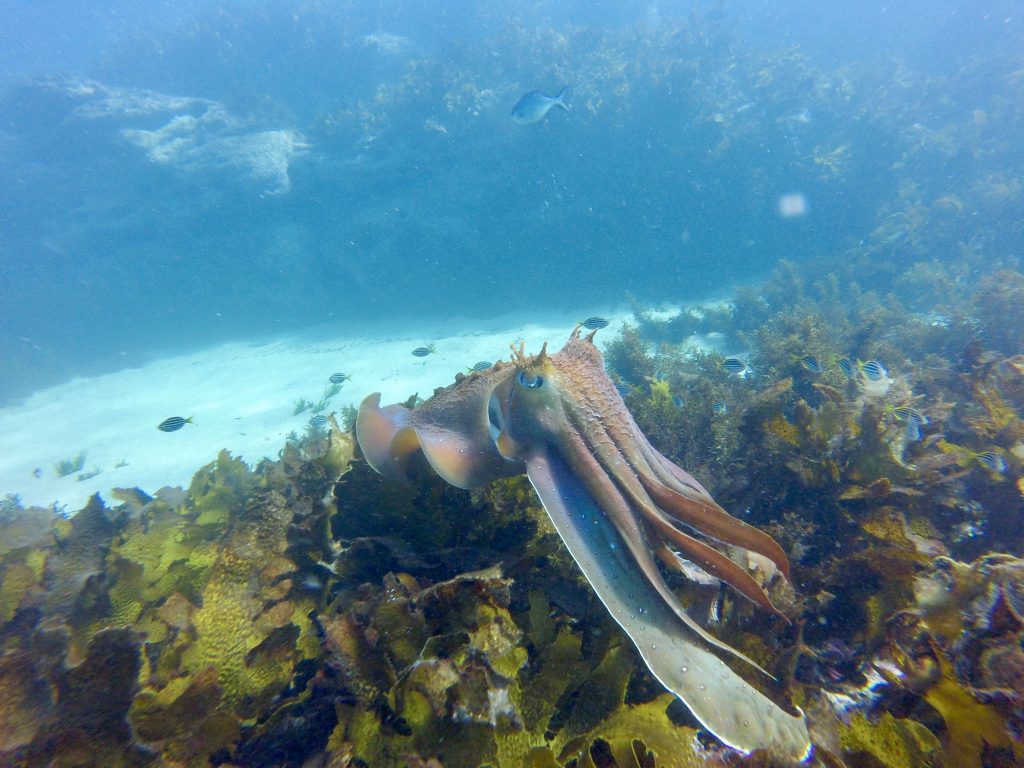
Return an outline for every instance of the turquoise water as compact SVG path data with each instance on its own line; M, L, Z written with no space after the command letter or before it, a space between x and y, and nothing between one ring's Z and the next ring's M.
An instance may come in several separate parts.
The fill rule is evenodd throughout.
M684 301L764 278L779 260L844 264L852 247L872 248L881 272L867 280L881 290L899 290L893 272L925 257L961 258L961 242L982 250L969 268L983 269L1018 258L1022 245L1011 169L1020 162L1021 22L1011 2L976 6L948 1L919 11L876 4L855 12L819 5L812 20L798 4L555 4L290 3L176 4L173 9L110 3L84 10L58 3L11 3L0 67L2 279L0 286L0 397L9 400L78 374L100 372L201 346L330 323L345 327L404 316L413 325L457 312L471 317L606 303ZM571 84L571 112L556 110L541 122L520 126L510 119L512 105L530 89L554 93ZM915 231L906 209L943 201L953 213L972 208L944 231ZM780 216L780 196L803 195L804 215Z

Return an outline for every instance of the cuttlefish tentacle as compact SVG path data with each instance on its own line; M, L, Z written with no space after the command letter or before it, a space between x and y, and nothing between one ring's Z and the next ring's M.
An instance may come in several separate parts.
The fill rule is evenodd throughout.
M789 581L789 560L776 541L762 531L731 516L712 501L710 503L692 499L641 474L640 478L648 492L660 507L682 523L710 538L728 544L738 546L764 556L773 562Z
M591 461L596 457L607 475L613 478L620 491L654 528L660 538L668 539L682 549L690 559L709 573L723 580L744 596L789 623L788 618L774 606L763 589L752 576L719 551L677 529L664 514L666 495L673 493L648 477L646 463L639 457L628 461L628 451L622 450L623 441L614 439L605 426L592 419L584 424L578 413L570 411L566 415L577 429L567 447ZM629 548L640 562L640 553L647 555L650 546L646 540L637 536L637 543ZM628 542L632 541L624 526L616 524ZM581 437L586 441L583 451L575 448ZM628 509L625 514L632 523L633 515ZM605 478L605 473L596 473L598 477ZM576 464L583 459L576 459L570 463ZM663 592L670 595L666 585Z
M686 625L708 643L748 663L769 677L774 677L746 655L714 637L692 619L666 584L657 566L646 537L621 489L615 484L589 450L590 446L578 435L572 435L562 445L561 455L592 498L597 500L611 521L629 553L658 595ZM769 609L778 613L753 579L725 556L700 542L691 539L696 545L709 549L731 564L733 568L749 580L755 589L761 593L763 602L767 601ZM715 563L709 563L708 572L723 580L727 567L716 573ZM705 559L694 553L694 558L701 566L705 564Z
M664 539L671 541L687 559L695 563L710 575L730 585L746 598L790 624L788 617L776 608L762 587L749 573L720 551L678 529L668 520L659 514L650 518Z
M626 447L627 457L647 491L659 506L682 523L715 540L743 548L764 556L773 562L789 581L788 557L775 540L760 530L737 519L721 508L710 496L704 488L686 473L675 467L679 474L672 471L673 465L652 447L627 412L627 433L620 436L616 443Z
M788 560L773 539L727 514L695 479L657 452L641 433L606 374L592 334L582 339L578 327L560 353L526 356L522 344L512 349L513 365L497 364L483 373L461 378L416 409L379 406L379 395L366 398L360 409L355 432L369 464L384 474L401 477L417 448L447 482L469 489L525 470L551 521L603 604L632 640L653 675L688 705L703 725L725 743L747 753L758 748L789 759L804 760L810 749L803 714L790 715L733 672L708 646L744 657L706 632L690 618L663 579L655 555L670 568L683 569L673 548L765 609L778 613L764 592L748 573L713 545L717 541L764 555L788 575ZM690 535L683 527L711 540L707 542Z

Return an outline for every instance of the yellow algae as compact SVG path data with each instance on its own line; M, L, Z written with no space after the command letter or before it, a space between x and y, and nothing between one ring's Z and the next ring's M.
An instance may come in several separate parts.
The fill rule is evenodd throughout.
M635 706L623 705L587 735L584 749L568 750L563 748L558 759L562 760L571 755L577 758L580 768L597 768L590 747L597 738L606 741L619 768L642 768L652 764L647 754L652 755L658 768L704 768L707 764L705 757L695 751L696 731L690 728L677 726L670 722L664 713L674 698L669 694L663 694L653 701Z
M52 705L55 692L38 674L35 664L29 653L17 651L0 656L0 755L30 743L42 725Z
M251 665L247 663L248 654L265 639L265 634L258 630L254 622L261 610L263 603L253 595L248 577L250 569L249 564L225 553L202 592L202 606L193 613L193 623L197 636L194 643L182 653L181 665L194 673L210 667L217 669L225 700L234 706L247 698L260 698L271 695L288 680L291 664L271 657Z
M947 731L944 740L947 754L956 768L981 768L983 750L1000 747L1011 750L1018 760L1024 760L1024 750L1019 743L1011 739L1006 728L1006 720L1000 711L994 707L980 702L958 682L949 662L940 657L939 663L941 674L938 683L925 693L924 699L939 712L945 722Z
M764 429L769 433L789 444L795 446L799 446L799 436L797 427L784 418L780 414L764 424Z
M901 515L893 510L884 509L872 514L860 524L862 529L872 536L883 541L908 550L914 549L913 544L906 535L905 522Z
M860 715L855 715L848 726L840 727L840 744L845 753L855 756L866 753L885 768L924 768L942 763L943 754L941 745L934 734L918 722L908 719L896 718L887 712L882 714L877 723L872 723Z
M5 565L0 572L0 625L9 621L14 615L26 594L38 583L38 576L28 564L15 562Z

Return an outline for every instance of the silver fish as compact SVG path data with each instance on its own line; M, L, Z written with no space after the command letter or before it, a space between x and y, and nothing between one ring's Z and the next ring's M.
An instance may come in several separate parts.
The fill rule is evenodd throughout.
M570 93L570 86L564 86L556 96L551 96L539 91L531 91L522 96L512 109L512 120L519 124L532 124L541 121L554 106L569 112L569 106L564 102Z

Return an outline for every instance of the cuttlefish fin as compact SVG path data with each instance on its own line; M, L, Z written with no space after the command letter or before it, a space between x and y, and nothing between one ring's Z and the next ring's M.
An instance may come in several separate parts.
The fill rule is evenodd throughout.
M465 409L462 421L453 421L453 427L441 426L448 413L434 414L426 408L411 410L400 404L379 408L380 394L375 393L364 399L359 410L356 423L357 438L367 462L377 471L392 478L405 479L409 458L420 450L437 474L450 484L465 489L476 488L500 477L521 473L523 465L504 461L489 438L485 410L480 418L472 408Z
M416 430L424 454L431 466L446 482L457 487L467 489L476 488L495 477L488 475L484 479L479 478L481 465L493 461L494 449L491 443L479 445L468 436L461 433L434 426L422 426Z
M405 479L408 457L421 447L415 432L408 424L410 409L398 404L380 408L380 393L373 393L362 401L357 415L356 430L358 443L366 460L374 470L383 475L396 479Z
M790 715L736 674L722 660L706 649L634 564L617 529L564 459L551 450L533 452L527 458L527 473L559 535L606 608L631 639L654 676L685 703L705 728L729 746L746 753L759 749L792 760L803 760L809 755L810 743L803 714Z

